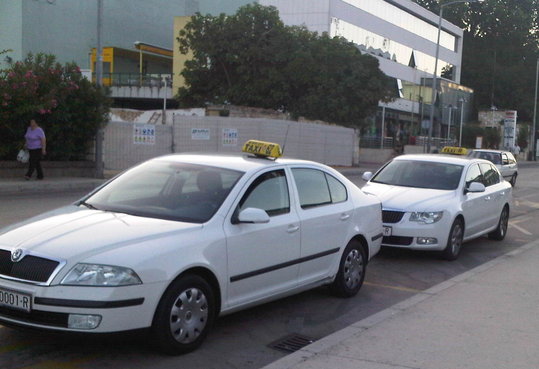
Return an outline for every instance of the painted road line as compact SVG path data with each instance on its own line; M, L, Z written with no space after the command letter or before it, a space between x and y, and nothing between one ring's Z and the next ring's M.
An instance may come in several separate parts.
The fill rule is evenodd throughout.
M396 286L387 285L368 282L364 282L365 285L368 285L374 287L378 287L396 290L405 292L420 293L424 291L422 290L420 290L411 288Z
M513 222L509 222L509 225L514 228L527 235L530 236L533 234L523 228L517 225Z

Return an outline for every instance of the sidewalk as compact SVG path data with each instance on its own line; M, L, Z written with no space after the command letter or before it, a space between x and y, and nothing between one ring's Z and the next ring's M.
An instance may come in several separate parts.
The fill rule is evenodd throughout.
M51 192L78 191L90 191L105 182L105 180L101 179L82 177L47 177L43 180L38 181L34 179L27 181L23 177L19 178L4 178L0 179L0 195L10 195L34 193Z
M268 369L418 369L526 369L539 368L539 287L539 239L467 272L431 288L314 343L263 368Z

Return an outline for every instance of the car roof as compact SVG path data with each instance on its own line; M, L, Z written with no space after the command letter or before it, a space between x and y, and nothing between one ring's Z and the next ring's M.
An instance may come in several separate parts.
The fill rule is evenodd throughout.
M472 162L488 162L488 161L481 159L458 155L431 154L407 154L395 157L393 160L408 160L423 161L444 163L451 164L467 165Z
M159 157L151 160L178 162L205 165L224 168L246 172L260 168L281 165L285 165L298 164L324 166L323 164L305 160L287 158L271 159L260 157L256 157L252 155L239 154L195 153L180 153L176 154L172 154Z
M472 152L480 152L493 153L497 153L510 152L506 150L488 149L473 149Z

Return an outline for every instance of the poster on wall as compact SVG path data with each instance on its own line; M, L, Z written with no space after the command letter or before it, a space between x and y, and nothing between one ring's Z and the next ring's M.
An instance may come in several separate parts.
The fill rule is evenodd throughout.
M210 138L210 130L206 128L192 128L191 133L191 139L194 140L209 140Z
M237 129L229 128L223 128L222 133L222 146L237 146L238 142L238 131Z
M134 144L138 144L153 145L155 144L155 126L147 124L134 124L133 140Z
M477 149L481 149L482 147L482 143L483 137L481 136L477 136L476 139L475 148Z

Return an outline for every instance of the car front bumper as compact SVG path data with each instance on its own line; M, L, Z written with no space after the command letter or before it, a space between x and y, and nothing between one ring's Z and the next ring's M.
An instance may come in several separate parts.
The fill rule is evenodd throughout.
M385 232L382 242L382 246L386 246L411 249L416 250L428 250L439 251L445 249L447 242L451 225L450 219L444 217L438 222L431 224L425 224L417 222L411 222L407 220L410 215L406 214L404 219L397 223L384 223L383 225L386 231L388 227L391 229L390 235Z
M84 333L109 333L140 329L151 326L154 312L164 287L156 284L145 284L121 287L92 287L54 286L43 286L31 285L9 280L0 279L0 289L31 297L31 305L29 311L0 305L0 323L32 328L60 331ZM87 325L79 325L86 320L90 320L99 323L94 327Z

